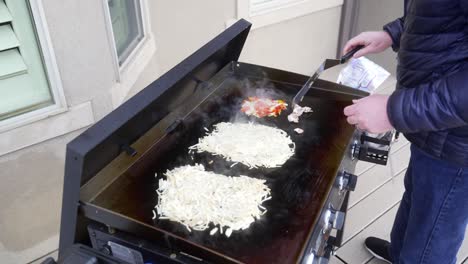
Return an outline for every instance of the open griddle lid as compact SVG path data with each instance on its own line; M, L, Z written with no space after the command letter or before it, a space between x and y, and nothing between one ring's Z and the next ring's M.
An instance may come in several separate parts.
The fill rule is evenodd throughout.
M68 144L65 177L65 181L71 180L81 186L85 183L123 151L128 150L128 146L165 117L193 93L199 83L209 79L217 72L229 63L238 59L248 34L251 24L244 20L240 20L205 45L126 102L106 116Z

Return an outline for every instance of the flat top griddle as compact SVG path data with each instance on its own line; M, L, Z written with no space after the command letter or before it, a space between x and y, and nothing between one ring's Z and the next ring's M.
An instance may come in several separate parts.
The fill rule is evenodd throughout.
M275 82L274 77L267 74L263 76L241 72L232 72L228 65L214 77L203 86L196 89L205 89L211 95L182 119L178 127L160 139L151 149L114 181L89 202L94 205L125 216L136 222L143 223L156 230L163 230L196 244L202 248L207 248L236 261L250 263L289 263L296 262L303 248L330 189L347 145L354 131L353 127L347 124L342 111L352 101L322 98L306 95L301 105L311 107L313 112L302 117L299 125L287 122L287 116L291 111L290 107L277 118L251 119L245 117L240 111L241 101L249 96L258 95L256 89L273 99L284 99L290 104L300 85L281 82ZM203 164L207 170L234 176L241 174L256 178L265 179L272 192L272 199L263 204L268 210L266 215L246 230L233 232L230 238L217 234L210 237L209 230L188 232L184 225L166 220L152 220L152 211L157 202L158 181L166 171L175 167L195 163ZM253 121L285 130L296 144L296 154L281 167L273 169L249 169L240 163L231 168L232 163L206 153L193 155L193 161L188 152L188 147L197 143L199 138L206 134L205 127L211 131L214 124L228 121L244 122ZM297 127L304 129L304 134L298 135L292 130Z

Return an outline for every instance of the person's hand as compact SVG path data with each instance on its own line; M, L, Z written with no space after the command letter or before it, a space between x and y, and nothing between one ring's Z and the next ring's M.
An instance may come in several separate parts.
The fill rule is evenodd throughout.
M357 100L353 100L353 105L349 106L344 109L344 113L347 117L348 124L355 125L360 129L372 133L384 133L389 131L393 129L393 128L388 118L387 111L387 103L390 96L384 95L373 95Z
M365 47L355 53L354 58L358 58L367 54L378 53L384 51L392 45L392 40L390 36L387 32L383 31L375 31L371 32L364 32L353 38L347 42L342 53L345 54L357 46L362 45Z

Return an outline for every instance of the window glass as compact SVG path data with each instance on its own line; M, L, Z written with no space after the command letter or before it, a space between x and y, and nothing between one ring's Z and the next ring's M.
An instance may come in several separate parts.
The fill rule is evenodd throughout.
M114 39L120 66L125 61L138 44L143 37L142 19L141 15L140 0L108 0Z

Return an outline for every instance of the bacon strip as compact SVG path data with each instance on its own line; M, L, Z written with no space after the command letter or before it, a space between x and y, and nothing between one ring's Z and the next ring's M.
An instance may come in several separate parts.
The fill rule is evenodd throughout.
M241 111L250 116L255 116L259 118L267 117L276 117L280 115L282 111L287 108L287 104L282 100L274 100L266 98L250 97L246 100L244 100L241 109Z

